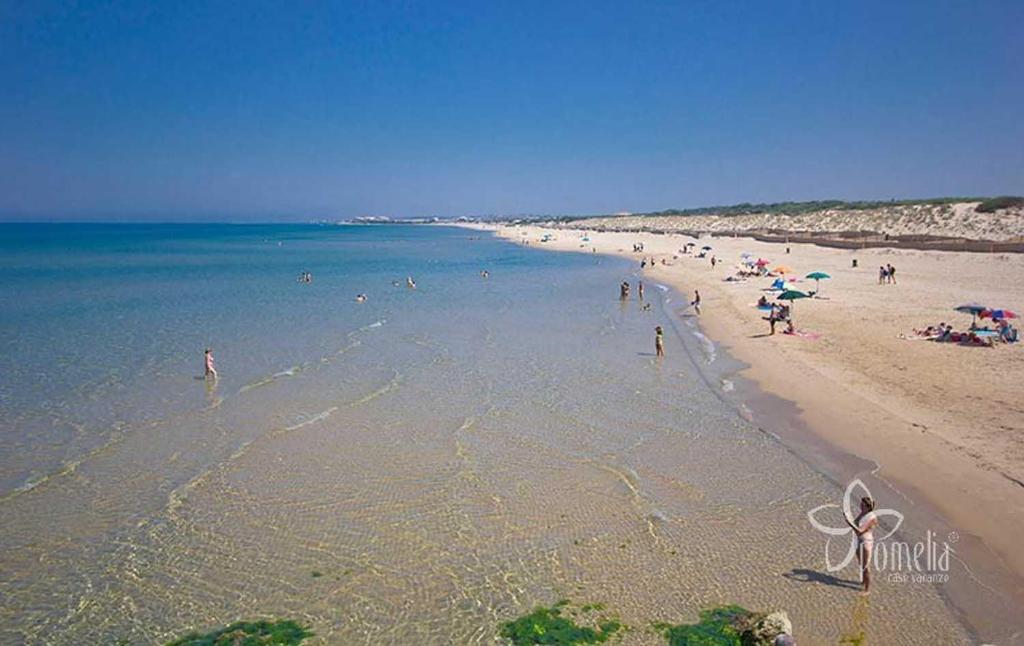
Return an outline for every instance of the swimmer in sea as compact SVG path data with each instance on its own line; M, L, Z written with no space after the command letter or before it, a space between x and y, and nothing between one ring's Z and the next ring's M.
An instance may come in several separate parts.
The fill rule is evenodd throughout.
M214 363L214 358L212 354L212 350L210 348L206 348L204 355L204 374L206 379L218 380L218 375Z
M358 294L355 298L356 302L361 303L362 303L366 302L367 298L365 294Z
M411 276L408 276L406 282L407 287L411 289L415 289L416 288L416 284L414 280Z

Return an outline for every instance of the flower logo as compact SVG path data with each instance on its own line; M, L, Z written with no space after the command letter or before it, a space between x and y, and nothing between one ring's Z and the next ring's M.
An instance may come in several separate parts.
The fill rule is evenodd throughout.
M847 486L844 494L842 506L833 503L829 503L816 507L808 512L808 519L813 527L828 537L825 550L826 569L830 572L837 572L849 565L855 557L858 543L857 536L851 527L845 524L841 527L832 527L819 521L816 516L826 509L835 508L841 508L845 518L855 519L857 514L853 513L853 500L859 501L862 496L871 497L870 491L860 479L856 479ZM875 536L875 543L885 540L894 534L902 524L904 517L902 513L891 509L875 509L873 513L880 521L884 518L894 519L894 527L882 536ZM844 557L838 564L833 561L830 550L832 541L846 535L850 535L849 546ZM882 529L880 524L877 529Z

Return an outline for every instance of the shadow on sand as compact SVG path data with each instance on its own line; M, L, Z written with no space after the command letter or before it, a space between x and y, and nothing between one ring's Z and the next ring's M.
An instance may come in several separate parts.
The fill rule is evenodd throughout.
M832 575L808 569L800 568L795 568L791 572L783 574L785 578L800 582L822 584L856 590L861 590L861 584L855 581L840 579Z

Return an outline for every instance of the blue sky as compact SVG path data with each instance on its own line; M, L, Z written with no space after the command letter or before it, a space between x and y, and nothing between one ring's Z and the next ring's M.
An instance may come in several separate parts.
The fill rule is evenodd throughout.
M958 2L598 2L335 3L185 2L0 3L0 216L9 219L303 219L365 215L584 214L763 201L829 198L866 199L1024 193L1024 2L987 0Z

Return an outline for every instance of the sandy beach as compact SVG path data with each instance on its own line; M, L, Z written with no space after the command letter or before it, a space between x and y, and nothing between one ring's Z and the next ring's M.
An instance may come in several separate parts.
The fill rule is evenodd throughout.
M845 250L802 244L787 245L758 242L748 238L703 237L696 245L713 247L704 260L679 253L689 236L481 225L505 238L554 250L615 254L635 257L638 270L641 258L655 258L656 265L643 271L644 280L665 283L690 296L699 288L703 302L700 324L714 341L749 366L741 373L766 391L795 404L798 421L826 443L878 467L875 474L916 503L924 503L938 510L963 540L961 550L974 553L1017 605L1023 597L1024 553L1018 548L1024 525L1024 412L1020 400L1024 361L1021 346L971 347L913 339L912 329L947 322L964 331L972 317L952 311L957 304L974 301L1016 310L1024 301L1024 284L1012 278L1024 275L1024 256L883 249ZM821 283L820 298L796 302L794 321L802 336L768 335L769 327L755 304L773 279L759 278L727 283L745 252L789 266L798 277L819 270L832 276ZM897 285L878 285L878 267L889 263L897 268ZM795 288L814 289L814 281L802 280ZM644 243L644 254L633 253L633 243ZM714 269L709 262L711 254L719 261Z

